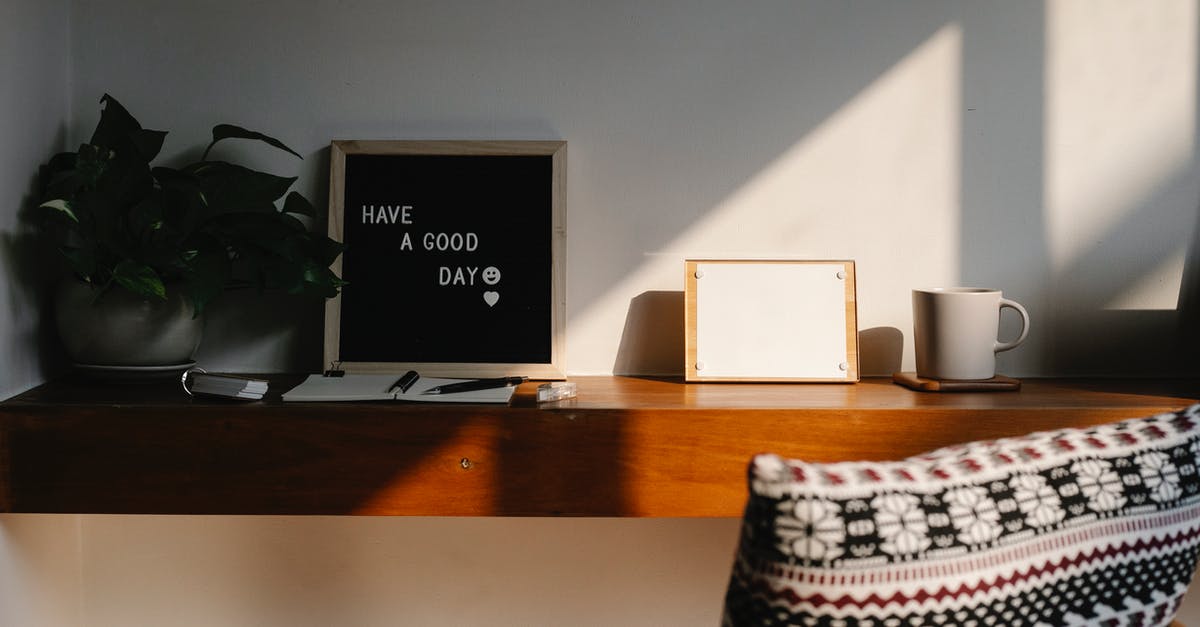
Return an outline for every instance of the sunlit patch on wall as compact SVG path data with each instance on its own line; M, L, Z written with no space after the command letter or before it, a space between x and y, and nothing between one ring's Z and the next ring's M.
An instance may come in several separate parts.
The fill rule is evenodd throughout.
M1056 0L1046 4L1045 141L1045 225L1053 274L1052 291L1072 309L1175 310L1188 249L1194 236L1196 220L1195 150L1196 146L1197 0L1134 3L1117 0Z
M1165 259L1152 270L1139 276L1105 304L1104 308L1108 310L1175 310L1178 305L1187 252L1180 250Z
M571 314L571 354L603 352L605 345L616 345L631 300L646 290L680 289L684 258L851 258L875 270L859 282L859 293L875 304L865 324L909 317L909 289L916 284L955 284L960 271L958 240L961 219L962 27L956 22L939 27L815 127L763 166L660 250L642 251L643 263L585 310ZM589 371L573 358L571 370ZM778 103L779 107L800 106L796 103Z

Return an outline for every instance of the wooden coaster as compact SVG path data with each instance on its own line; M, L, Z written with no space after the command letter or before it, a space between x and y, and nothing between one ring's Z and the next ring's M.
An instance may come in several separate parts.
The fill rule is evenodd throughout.
M911 389L926 392L970 392L1019 391L1021 384L1018 379L1000 375L984 380L942 380L919 377L915 372L898 372L893 374L893 382Z

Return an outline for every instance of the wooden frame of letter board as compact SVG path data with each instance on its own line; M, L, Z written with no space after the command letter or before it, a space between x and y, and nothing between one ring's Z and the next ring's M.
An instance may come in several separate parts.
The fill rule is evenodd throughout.
M816 382L855 383L860 381L857 325L856 284L855 263L850 260L737 260L700 259L685 261L685 382ZM845 378L797 377L774 376L767 372L734 376L718 376L704 375L702 370L697 368L698 346L697 322L698 314L698 294L697 269L700 264L787 264L832 265L839 266L844 273L845 295L844 302L835 306L844 306L846 347L845 357L846 373ZM778 329L781 341L795 340L799 333L795 327ZM746 307L754 307L755 303L741 303ZM803 345L796 345L795 350L802 351Z
M551 323L546 332L550 337L550 363L346 362L340 360L341 295L326 302L324 357L326 367L338 363L341 370L354 373L380 373L403 372L412 369L429 376L474 377L521 375L536 379L564 379L565 331L566 310L565 301L565 209L566 141L484 141L440 140L419 141L397 140L338 140L331 143L329 237L344 243L344 217L346 156L353 154L455 156L550 156L552 165L551 186L551 256ZM342 277L342 259L340 255L331 268Z

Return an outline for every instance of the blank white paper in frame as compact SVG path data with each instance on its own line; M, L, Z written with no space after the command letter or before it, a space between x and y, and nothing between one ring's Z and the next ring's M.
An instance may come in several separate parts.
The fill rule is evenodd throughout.
M692 260L686 261L687 347L686 381L765 381L854 382L859 380L854 261L792 261Z

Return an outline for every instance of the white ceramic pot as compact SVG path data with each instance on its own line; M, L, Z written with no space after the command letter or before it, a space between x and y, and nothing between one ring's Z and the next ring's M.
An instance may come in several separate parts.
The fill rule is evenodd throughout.
M178 290L168 289L166 300L150 300L114 286L98 298L90 285L80 281L66 280L60 286L56 294L55 314L58 331L70 357L77 364L132 367L181 365L191 361L201 338L204 320L193 316L192 307Z

